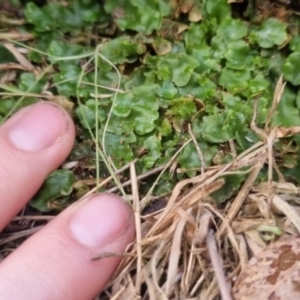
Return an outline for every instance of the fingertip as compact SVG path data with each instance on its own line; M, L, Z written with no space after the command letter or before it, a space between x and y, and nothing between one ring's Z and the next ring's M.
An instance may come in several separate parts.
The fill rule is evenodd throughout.
M95 261L92 258L99 257L103 254L124 252L129 244L135 240L135 229L133 212L122 198L111 194L97 194L76 205L69 207L40 231L30 238L5 260L0 266L0 278L6 278L6 283L0 284L0 295L11 295L11 291L14 290L16 299L22 294L23 299L70 299L74 300L93 299L105 286L117 268L123 257L113 255L109 256L105 255L100 259ZM32 292L31 286L39 287Z
M123 199L116 195L107 193L104 193L95 195L87 201L77 206L69 221L69 228L71 236L80 244L92 248L100 248L111 243L126 233L129 234L129 229L133 227L133 213Z
M61 165L69 154L74 144L75 136L75 127L71 117L64 109L57 105L49 102L42 101L21 109L3 124L0 127L0 143L1 147L0 156L0 188L1 192L0 205L5 214L2 214L0 220L0 230L8 223L11 218L17 214L37 191L43 183L46 177L53 171Z
M73 139L75 135L74 124L69 114L60 106L51 102L41 101L21 109L3 124L0 129L0 133L3 138L7 140L10 145L16 149L28 151L37 151L45 149L59 143L66 138Z

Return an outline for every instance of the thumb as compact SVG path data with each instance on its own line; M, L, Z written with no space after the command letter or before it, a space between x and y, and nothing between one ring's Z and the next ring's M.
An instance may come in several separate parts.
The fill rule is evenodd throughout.
M123 252L128 244L133 241L135 234L133 214L123 200L117 196L110 194L99 194L83 202L68 208L41 230L30 238L0 264L0 299L20 300L24 299L38 300L42 299L71 300L91 300L102 290L120 262L120 257L108 257L92 262L93 257L105 252Z

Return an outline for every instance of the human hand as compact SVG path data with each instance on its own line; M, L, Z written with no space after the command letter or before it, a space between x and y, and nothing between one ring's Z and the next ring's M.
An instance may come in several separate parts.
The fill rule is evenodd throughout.
M50 299L77 300L89 300L96 296L106 284L120 262L121 257L110 257L95 261L90 260L93 256L105 252L123 252L128 244L133 241L135 234L133 215L123 200L117 196L109 194L98 194L85 201L69 207L42 229L27 240L0 264L0 299L5 300L42 300ZM61 164L70 152L73 145L75 133L74 125L70 117L61 109L49 103L42 102L20 110L0 127L0 231L4 228L12 218L16 215L39 188L47 175Z

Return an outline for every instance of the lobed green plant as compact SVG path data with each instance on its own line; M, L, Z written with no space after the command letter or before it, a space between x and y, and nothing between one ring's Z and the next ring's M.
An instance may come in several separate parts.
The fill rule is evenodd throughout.
M14 83L0 88L6 98L0 102L0 116L4 120L16 106L21 107L37 100L29 95L42 93L46 83L50 84L48 90L55 95L61 95L76 103L75 118L79 129L77 143L70 158L81 159L78 149L86 148L86 140L93 138L100 141L99 149L103 150L104 156L96 151L96 161L90 160L88 165L97 167L98 172L95 176L100 177L106 168L99 169L99 161L105 161L105 157L111 157L114 167L118 168L136 158L138 174L168 162L179 148L191 138L187 129L189 124L203 154L202 161L193 142L188 144L179 155L177 159L178 166L186 171L179 176L194 176L204 163L206 167L227 162L232 158L229 142L234 142L237 153L245 151L260 139L248 128L252 118L254 100L258 101L257 125L263 126L271 104L276 82L281 74L288 83L278 108L272 120L272 126L300 126L300 96L298 89L300 82L300 42L297 17L293 17L296 24L292 34L288 29L288 24L272 17L256 22L249 17L233 17L231 5L225 0L195 0L191 1L199 17L196 22L191 21L184 3L145 0L111 1L75 0L64 3L48 1L41 7L33 2L28 2L24 10L26 23L17 30L34 34L35 39L24 45L30 49L29 58L42 69L38 76L22 71ZM300 138L296 136L277 143L280 170L288 177L300 182L298 167ZM40 203L46 203L53 198L51 182L63 175L59 172L53 174L33 201L33 205L45 211ZM223 190L215 195L216 201L225 201L236 191L243 180L243 176L231 176ZM153 192L161 194L172 190L177 179L164 174ZM15 60L6 49L1 46L0 55L6 63ZM85 157L95 157L95 150L91 147L85 151ZM67 195L70 190L65 186L61 195ZM150 185L149 181L144 187L145 194ZM71 186L74 181L69 178L66 182Z

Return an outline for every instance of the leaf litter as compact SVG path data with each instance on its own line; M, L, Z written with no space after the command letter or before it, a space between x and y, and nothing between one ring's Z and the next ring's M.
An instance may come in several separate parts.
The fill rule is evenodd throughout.
M275 221L283 215L298 234L300 220L297 208L285 200L284 196L298 194L298 188L290 183L275 182L271 180L255 185L255 181L265 162L272 166L273 158L269 154L276 139L300 132L300 127L286 128L275 127L263 135L265 142L259 142L227 164L208 168L201 175L179 182L173 191L164 209L141 218L137 210L140 206L134 206L137 215L136 222L139 234L138 243L130 246L114 279L109 283L111 299L120 299L133 298L140 294L142 283L146 286L147 299L215 299L219 296L223 299L292 299L298 296L297 283L299 279L299 237L286 234L278 241L267 246L268 242L283 234ZM247 179L236 197L222 213L208 197L225 183L221 177L225 174L238 172L246 167L248 174ZM242 205L252 200L258 212L255 219L243 214ZM273 113L280 99L284 84L280 78L275 92L273 109L269 113ZM133 203L139 203L138 195L134 195ZM185 186L193 185L185 191ZM133 163L130 170L134 170ZM261 232L265 235L256 234Z

